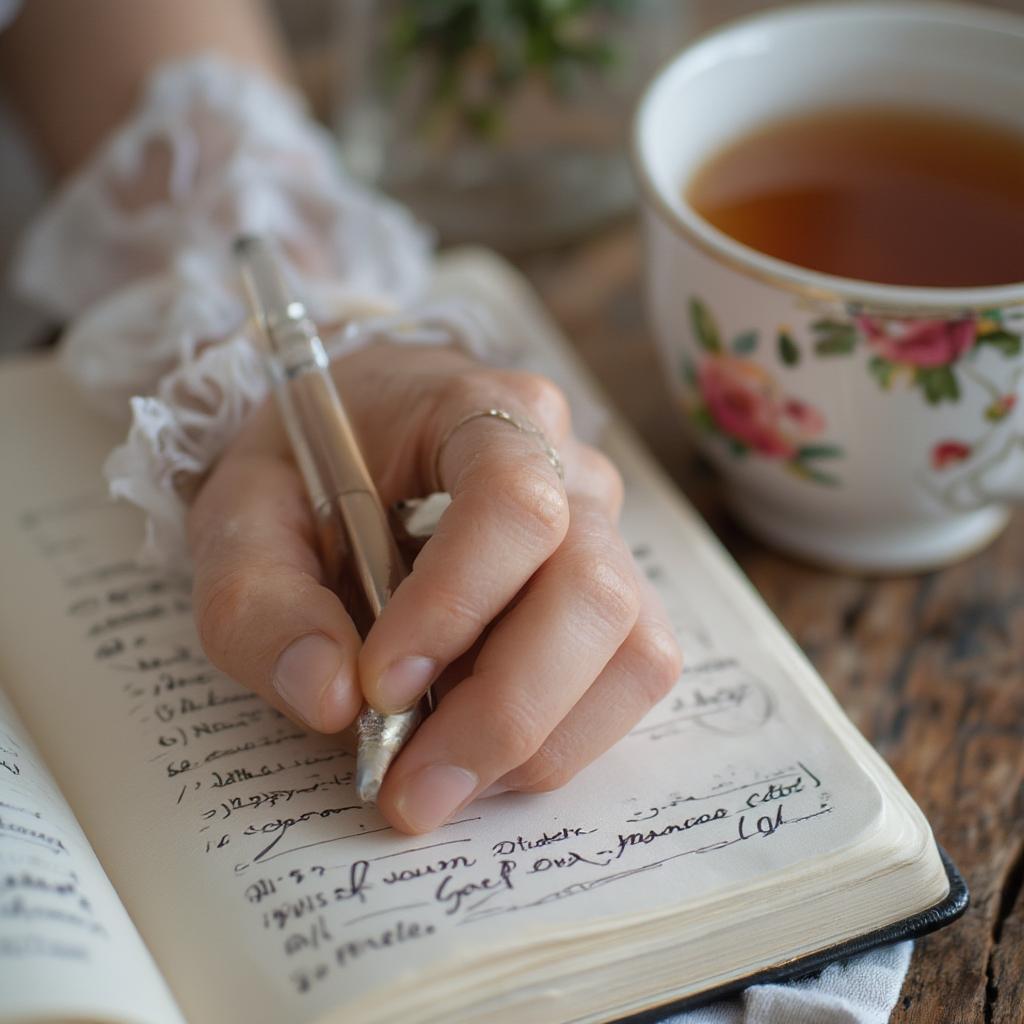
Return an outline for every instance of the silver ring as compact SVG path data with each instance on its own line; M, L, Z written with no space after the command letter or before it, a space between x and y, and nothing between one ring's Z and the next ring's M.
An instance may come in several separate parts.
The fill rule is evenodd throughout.
M508 424L521 433L534 437L540 445L548 461L560 479L564 481L564 466L558 453L543 431L525 416L518 417L507 411L499 408L488 408L471 411L446 430L438 446L434 462L434 482L436 491L443 491L440 469L441 460L446 446L457 431L468 423L479 418L490 417Z

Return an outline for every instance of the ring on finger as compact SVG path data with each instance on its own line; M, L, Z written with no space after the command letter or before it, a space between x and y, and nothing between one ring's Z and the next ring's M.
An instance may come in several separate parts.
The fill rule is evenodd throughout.
M554 469L560 480L565 480L564 466L557 450L543 431L526 416L513 414L501 408L491 407L471 411L462 417L449 427L438 444L433 467L435 490L440 491L444 489L441 480L441 461L445 448L457 431L467 424L477 419L487 417L496 419L511 426L521 433L534 437L540 445L549 463Z

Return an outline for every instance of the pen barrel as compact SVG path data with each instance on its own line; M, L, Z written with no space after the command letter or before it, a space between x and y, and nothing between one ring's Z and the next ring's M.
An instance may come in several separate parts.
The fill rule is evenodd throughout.
M376 492L352 491L334 496L333 508L343 526L343 537L349 570L359 582L361 591L373 619L377 618L406 573L405 565Z
M336 589L364 632L377 617L407 572L385 511L356 440L356 436L329 373L315 362L307 367L283 376L278 369L274 381L279 406L316 516L324 566L331 586ZM358 581L358 595L344 584ZM365 615L358 604L365 601Z

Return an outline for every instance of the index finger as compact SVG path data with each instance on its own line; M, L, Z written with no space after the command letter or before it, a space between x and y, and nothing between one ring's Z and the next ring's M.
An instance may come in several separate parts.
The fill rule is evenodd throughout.
M360 680L368 702L383 712L399 711L413 703L445 667L470 648L565 538L569 523L569 507L561 479L538 438L490 415L469 416L483 408L508 408L511 400L505 398L453 406L446 416L449 427L438 431L438 442L455 426L444 444L441 463L442 482L453 497L434 534L417 557L410 575L400 584L366 638L359 659ZM554 429L563 432L568 424L554 423ZM529 422L526 412L513 412Z

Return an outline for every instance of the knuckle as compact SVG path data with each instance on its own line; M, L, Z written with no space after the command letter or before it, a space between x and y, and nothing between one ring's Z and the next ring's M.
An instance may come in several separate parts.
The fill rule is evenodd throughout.
M530 372L520 371L509 375L509 387L518 400L531 415L543 424L550 424L557 427L560 433L567 430L570 422L570 406L564 393L555 383L545 376Z
M563 488L553 479L553 475L525 465L504 468L492 474L485 489L491 496L491 500L500 507L501 514L531 533L546 546L552 549L560 543L568 529L569 515L568 500Z
M502 781L508 788L523 792L547 792L563 787L573 778L576 773L563 757L554 752L550 747L544 745L520 767L507 775Z
M676 683L682 670L683 659L678 643L669 630L660 625L648 622L637 626L627 641L628 654L637 686L641 688L649 704L655 704L667 695Z
M515 768L527 762L539 749L545 738L545 733L536 721L531 709L521 701L506 698L495 702L489 710L491 735L498 758L510 768Z
M235 572L222 576L201 589L196 595L195 617L198 634L202 647L212 659L217 660L232 648L246 614L246 609L251 603L253 586L245 573Z
M464 588L460 590L447 587L433 582L425 592L420 606L429 610L430 633L421 640L422 644L433 645L436 650L445 650L464 643L466 636L475 636L483 624L484 612L467 594Z
M615 631L625 630L636 622L640 608L640 596L638 584L633 574L603 551L591 551L576 558L571 568L569 584L589 613Z
M496 375L495 371L485 367L473 366L452 375L440 390L440 408L485 406L493 402L496 389L495 381Z

